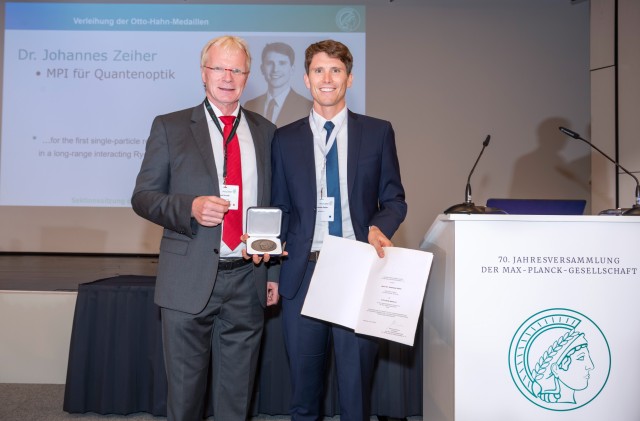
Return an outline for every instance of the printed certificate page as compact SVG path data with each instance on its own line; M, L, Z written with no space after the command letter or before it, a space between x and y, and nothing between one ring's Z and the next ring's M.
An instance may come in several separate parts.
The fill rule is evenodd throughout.
M363 293L366 287L369 271L374 259L378 258L373 247L369 244L328 235L324 239L322 249L312 277L302 310L302 314L354 329L357 325Z
M385 259L376 258L372 265L364 291L356 328L356 332L386 339L413 346L415 333L433 257L431 253L416 250L394 247L385 248Z
M380 260L371 244L330 236L325 239L310 285L301 314L349 327L359 333L386 339L409 345L413 345L417 323L419 317L433 255L427 252L395 247L385 248L385 257Z

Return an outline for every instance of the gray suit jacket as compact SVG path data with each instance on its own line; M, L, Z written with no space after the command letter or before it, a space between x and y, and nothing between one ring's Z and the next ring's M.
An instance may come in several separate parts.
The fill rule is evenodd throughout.
M309 115L314 102L297 93L292 89L291 89L285 100L281 110L275 123L278 128ZM264 112L267 95L266 93L253 99L247 101L244 106L247 109L261 114Z
M192 202L197 196L210 195L219 196L219 183L204 106L201 104L195 107L156 117L153 122L145 153L132 197L132 209L142 217L163 227L155 294L155 301L159 306L195 314L204 308L211 294L216 278L221 240L221 226L207 227L199 225L191 215ZM271 174L270 161L270 145L275 129L274 125L261 116L250 111L242 110L250 129L255 148L258 182L258 206L269 206ZM266 291L267 269L265 265L253 266L256 286L261 303L266 305Z

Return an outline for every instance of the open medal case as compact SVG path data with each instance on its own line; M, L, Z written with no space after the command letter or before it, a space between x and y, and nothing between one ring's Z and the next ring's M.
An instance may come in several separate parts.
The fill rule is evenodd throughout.
M282 220L282 210L276 207L250 207L247 211L247 233L249 237L247 241L247 254L263 254L278 255L282 254L282 245L279 237L280 235Z

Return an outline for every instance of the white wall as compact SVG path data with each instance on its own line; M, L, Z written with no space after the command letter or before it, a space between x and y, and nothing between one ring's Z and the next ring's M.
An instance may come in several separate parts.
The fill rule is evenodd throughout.
M3 335L0 339L0 383L26 383L65 384L73 317L77 293L73 292L39 292L17 291L0 291L0 331Z
M640 131L640 120L637 113L640 108L640 52L638 45L640 34L640 3L635 0L591 0L591 87L593 95L591 103L592 126L591 137L592 142L637 177L640 173L640 143L638 139ZM615 207L628 208L634 204L636 182L628 175L617 170L616 166L595 151L592 155L592 195L594 212Z
M459 0L399 1L369 7L368 22L376 28L387 26L395 30L382 32L374 30L367 40L369 77L367 87L368 113L391 119L396 129L409 210L408 218L396 238L396 243L415 247L436 216L450 205L463 202L466 179L487 134L492 134L492 139L471 180L474 203L483 204L492 197L537 198L574 198L589 199L589 148L560 134L557 128L560 124L583 132L589 125L589 14L587 3L565 1Z
M640 3L636 0L618 0L619 8L619 24L618 28L619 40L619 111L618 120L620 125L619 148L618 160L628 170L634 173L636 177L640 177L640 57L640 50L638 42L640 38ZM619 176L620 183L619 196L619 204L623 207L632 206L636 184L632 178L624 174Z

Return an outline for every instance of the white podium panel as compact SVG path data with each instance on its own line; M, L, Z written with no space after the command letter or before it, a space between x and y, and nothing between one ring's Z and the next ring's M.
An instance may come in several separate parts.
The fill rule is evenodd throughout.
M640 218L616 216L442 215L434 222L420 247L435 254L427 289L424 310L424 355L423 420L428 421L575 421L613 419L623 421L640 421L640 304Z

